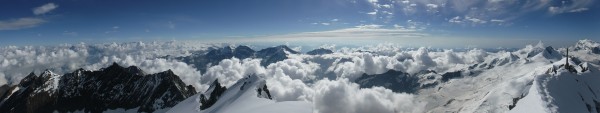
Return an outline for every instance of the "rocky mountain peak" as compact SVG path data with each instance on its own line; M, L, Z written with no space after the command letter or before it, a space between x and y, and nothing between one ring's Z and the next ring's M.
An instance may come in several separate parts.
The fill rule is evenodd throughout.
M102 112L106 110L119 108L126 109L137 109L138 112L151 112L161 109L167 109L190 96L196 94L195 88L191 85L187 85L176 75L170 70L158 73L148 75L144 75L143 71L135 66L124 68L115 63L110 66L96 71L88 71L81 69L75 70L74 72L63 75L56 74L48 70L37 76L33 73L23 79L16 90L0 98L4 102L0 104L0 111L7 113L35 113L68 112L80 111L89 112Z

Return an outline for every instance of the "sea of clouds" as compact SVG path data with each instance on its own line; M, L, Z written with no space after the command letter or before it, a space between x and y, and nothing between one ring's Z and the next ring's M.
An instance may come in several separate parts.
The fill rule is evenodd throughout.
M423 107L426 103L415 99L415 94L397 93L383 87L361 88L353 81L364 74L370 75L383 73L389 70L396 70L413 74L423 70L432 70L440 73L458 70L500 55L502 52L494 53L485 51L481 49L472 49L464 51L444 50L435 50L423 47L419 48L403 48L399 45L385 44L352 48L344 47L333 47L336 45L324 45L324 47L336 51L332 54L318 55L294 54L288 55L289 59L274 63L264 67L260 65L260 59L240 59L234 58L222 60L219 64L209 67L203 75L193 66L180 61L164 58L164 56L185 56L204 52L212 47L229 46L225 44L213 44L193 42L183 42L172 41L168 42L149 42L93 44L67 44L56 46L10 46L0 48L0 84L16 84L32 71L38 73L48 68L56 73L62 74L69 73L79 68L90 70L96 70L106 67L115 62L123 66L137 66L149 74L164 71L170 69L187 84L191 84L201 92L205 91L215 79L226 86L230 86L243 77L253 74L259 75L267 80L267 84L275 101L310 101L317 112L332 113L395 112L423 112Z

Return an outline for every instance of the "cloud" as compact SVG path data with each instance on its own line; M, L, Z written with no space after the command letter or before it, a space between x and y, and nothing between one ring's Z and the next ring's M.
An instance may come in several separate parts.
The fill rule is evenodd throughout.
M376 15L377 13L377 11L372 11L374 12L369 12L365 14L372 15Z
M572 13L574 13L586 11L589 9L587 7L595 1L593 0L568 0L566 1L560 1L560 5L552 6L548 7L548 12L551 14Z
M487 23L487 21L472 17L466 16L465 15L465 19L475 24L483 24Z
M573 13L586 11L589 9L587 8L581 8L573 9L569 9L562 7L549 7L548 10L551 14L555 14L568 13Z
M409 94L399 93L395 93L390 90L381 87L365 88L359 88L358 84L352 83L346 79L334 80L334 81L325 79L317 82L314 87L314 92L313 106L316 113L365 113L369 112L378 113L387 113L398 112L402 113L423 112L424 104L416 100L415 96Z
M38 18L20 18L18 19L14 19L10 20L0 21L0 30L17 30L22 29L35 27L41 24L46 22L45 20Z
M57 6L59 5L57 5L53 3L48 3L39 7L34 8L33 11L34 14L37 15L45 14L59 7Z
M314 72L318 69L319 69L319 64L314 63L312 62L304 63L300 61L293 59L288 59L272 64L266 67L268 72L267 75L271 75L282 74L289 76L292 79L298 79L304 81L310 81L315 79L316 77Z
M488 21L489 20L485 20L478 18L468 16L464 16L464 18L461 18L459 15L448 20L448 22L453 23L451 24L456 24L465 26L469 25L474 26L489 23L489 22L496 23L500 23L500 24L505 22L505 20L499 19L492 19Z
M225 59L219 62L219 64L208 68L206 73L202 76L202 80L201 83L204 84L209 84L215 80L216 79L218 79L221 84L228 87L232 85L238 80L246 76L253 74L261 75L267 72L265 70L260 64L260 60L256 59L245 59L241 60L236 58L232 58L230 59Z
M46 20L40 18L32 17L23 17L23 18L4 20L0 20L0 31L5 30L17 30L22 29L35 27L46 22ZM59 6L53 3L49 3L35 8L34 7L33 12L36 16L37 15L45 14L57 8Z
M374 20L386 23L391 21L389 20L412 20L424 23L423 18L427 18L427 22L436 21L446 21L455 24L459 21L449 21L446 19L455 17L459 15L465 20L470 22L461 21L464 23L458 25L468 25L472 26L489 25L507 25L494 22L488 22L493 19L503 20L503 23L509 23L513 20L521 18L525 15L547 11L551 14L555 14L579 12L587 11L595 1L593 0L565 0L561 1L543 0L524 0L520 1L516 0L418 0L414 1L404 0L379 0L375 1L367 1L362 3L371 6L366 14Z
M438 8L438 5L434 4L426 4L427 7L432 8Z
M293 41L308 41L312 40L314 41L318 40L323 41L323 40L336 41L349 41L372 40L379 39L383 40L388 39L411 38L415 38L427 36L429 34L422 33L420 28L414 26L411 28L404 29L392 28L382 28L385 26L381 25L369 24L371 25L361 25L350 28L340 29L327 31L311 32L307 32L290 34L278 35L262 37L258 37L244 40L244 39L229 40L228 42L234 41L237 42L253 42L257 40L257 39L273 41L282 41L286 42Z
M489 21L494 22L500 22L498 23L506 22L504 20L498 19L493 19Z
M460 17L461 16L457 16L452 18L448 21L451 23L462 23L462 21Z
M308 85L304 84L311 81L316 81L316 75L315 71L319 68L319 64L313 63L312 62L306 63L302 63L301 61L294 59L288 59L269 65L266 70L268 72L263 76L267 78L267 84L275 100L280 101L289 101L306 100L310 101L312 98L313 90Z

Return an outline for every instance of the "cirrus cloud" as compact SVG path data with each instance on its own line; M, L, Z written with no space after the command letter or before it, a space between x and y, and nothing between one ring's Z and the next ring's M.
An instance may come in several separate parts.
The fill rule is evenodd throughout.
M43 19L37 18L18 18L20 19L16 19L1 21L0 19L0 30L17 30L22 29L35 27L41 24L47 22Z
M53 10L59 7L57 6L59 5L57 5L53 3L48 3L39 7L34 8L33 11L33 12L35 15L39 15L48 13Z

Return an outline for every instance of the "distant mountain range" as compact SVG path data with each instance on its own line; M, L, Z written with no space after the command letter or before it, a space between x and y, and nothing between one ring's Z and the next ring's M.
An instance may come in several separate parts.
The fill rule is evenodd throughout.
M240 45L236 47L227 46L220 48L213 49L209 51L204 54L202 53L194 54L189 56L181 57L175 57L171 58L194 65L199 70L203 73L205 73L208 67L216 65L221 61L225 59L236 58L240 59L253 58L258 58L263 59L260 64L263 66L267 66L270 64L287 59L287 54L300 54L300 52L295 51L284 45L266 48L258 51L256 51L247 46ZM334 53L330 50L321 48L306 52L310 55L325 54L329 54Z

